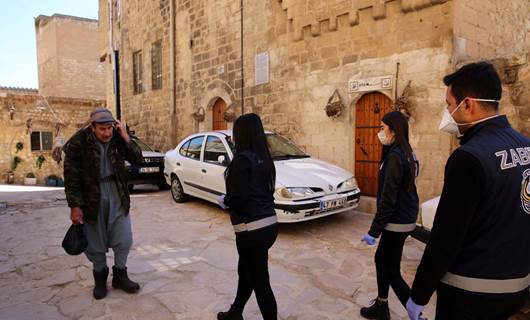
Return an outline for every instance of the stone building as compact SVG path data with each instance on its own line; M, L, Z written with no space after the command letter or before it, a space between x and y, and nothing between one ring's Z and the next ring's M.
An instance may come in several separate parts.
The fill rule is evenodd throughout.
M267 129L283 134L304 148L308 153L353 171L366 195L375 193L380 147L376 137L377 126L384 113L397 106L410 115L412 144L422 164L418 187L422 201L441 193L444 163L457 143L456 139L437 130L444 105L445 87L441 81L443 76L466 62L485 59L494 62L502 76L505 89L501 109L517 129L530 134L529 2L525 0L504 1L488 0L302 0L182 0L136 1L100 0L101 41L102 57L107 57L107 99L109 106L115 102L113 74L117 64L112 52L118 52L121 100L123 117L138 135L157 148L168 150L186 135L199 131L230 127L223 116L230 120L232 113L253 112L260 114ZM325 108L329 101L338 108L338 116L328 117Z
M35 20L35 30L36 36L39 92L43 95L50 96L89 99L104 99L106 93L104 66L99 60L100 33L97 20L57 14L51 16L39 15Z
M39 94L36 90L0 87L0 119L2 126L0 133L0 171L3 175L1 182L6 183L8 172L12 171L15 183L22 184L28 173L33 173L37 179L37 184L45 184L48 176L53 174L61 178L63 171L62 167L63 163L55 161L52 156L54 148L65 141L78 130L94 108L105 104L104 100L57 97L45 97ZM14 161L18 164L13 167Z
M48 176L52 174L62 178L62 162L59 163L53 159L53 151L78 130L94 108L106 105L105 67L99 60L101 34L98 29L98 21L84 18L55 14L50 17L41 15L35 19L35 26L37 50L39 89L0 87L0 119L3 125L0 129L0 169L2 183L6 182L11 175L14 179L14 183L21 184L28 173L32 173L36 176L38 184L45 184Z

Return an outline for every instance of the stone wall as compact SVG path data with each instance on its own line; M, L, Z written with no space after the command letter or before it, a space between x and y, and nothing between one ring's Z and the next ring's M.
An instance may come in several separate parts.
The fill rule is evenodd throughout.
M122 94L124 114L137 132L156 148L167 150L188 134L212 129L212 107L218 98L224 99L229 108L240 115L243 101L246 112L255 112L261 115L266 128L284 135L303 147L311 155L336 164L351 171L355 170L355 107L362 94L351 92L348 86L350 80L390 75L394 85L386 90L377 90L394 100L410 81L411 142L422 164L418 186L422 201L440 194L443 181L443 167L457 140L437 130L442 115L446 89L441 80L444 75L453 71L461 62L478 59L469 46L462 51L462 38L475 39L476 33L461 22L466 16L459 11L468 2L457 0L362 0L356 1L334 0L291 0L245 1L243 11L243 39L241 39L241 10L239 0L174 0L175 38L175 111L172 106L170 63L171 0L142 3L136 1L122 3L120 25L114 27L122 57ZM522 108L529 92L524 81L528 77L527 56L521 53L520 58L504 64L503 73L512 74L515 66L517 79L511 83L506 82L506 95L515 98L503 104L503 109L518 128L524 128L526 109ZM150 89L150 44L161 38L164 46L164 89L154 91ZM505 7L488 0L485 7L499 11L504 27L495 27L483 47L494 46L491 40L505 34L510 12L525 9L522 0ZM144 51L144 93L133 95L132 76L132 51ZM332 120L325 115L324 107L335 89L339 91L346 106L342 116ZM261 52L269 55L269 82L256 84L255 58ZM515 44L515 51L524 51L524 45L519 45L522 36L510 34L498 42L506 45ZM485 57L489 59L505 58L511 51L496 49ZM193 118L191 113L205 109L205 121L199 122ZM245 70L243 80L241 76L241 62ZM470 8L478 5L480 1L472 1ZM517 12L516 21L523 21ZM477 28L489 30L478 23ZM487 16L496 17L494 11Z
M530 3L526 0L501 1L489 0L454 0L454 21L455 55L458 61L470 59L486 59L509 58L528 54L530 46L530 21L529 17Z
M120 17L114 12L112 16L114 20L113 41L114 48L119 50L120 58L120 83L122 118L136 135L156 149L167 150L173 146L170 139L172 124L170 66L169 15L169 1L162 0L149 2L133 1L120 1ZM152 90L152 44L158 40L162 40L162 89ZM142 50L142 57L143 75L142 79L144 90L140 93L134 93L133 80L133 53ZM105 65L107 77L107 97L110 109L115 109L115 98L112 77L113 65L109 58ZM102 52L110 53L108 41L108 13L107 1L100 1L100 18L107 41L101 43L103 47ZM113 1L113 10L118 10L115 5L116 1Z
M68 139L72 134L76 132L83 122L87 120L90 113L95 107L105 106L105 101L54 97L45 97L35 94L24 94L2 93L0 97L0 120L3 125L0 129L0 147L3 151L0 155L0 173L2 174L1 183L5 183L6 173L11 169L11 165L15 156L21 157L22 161L15 170L15 183L22 184L27 173L32 172L36 175L38 184L45 184L46 177L52 174L62 177L62 161L59 165L51 158L51 151L31 151L30 131L28 131L28 120L31 119L31 130L36 131L52 132L54 141L58 138ZM37 166L36 161L40 154L46 158L40 170ZM18 142L22 142L24 148L17 152L16 146ZM42 110L38 108L46 104L45 99L50 106ZM57 132L57 123L65 124Z
M41 95L79 98L86 99L105 99L105 79L104 68L100 60L100 40L101 34L98 28L98 21L89 19L55 14L51 17L41 15L35 19L38 70L39 78L39 91Z

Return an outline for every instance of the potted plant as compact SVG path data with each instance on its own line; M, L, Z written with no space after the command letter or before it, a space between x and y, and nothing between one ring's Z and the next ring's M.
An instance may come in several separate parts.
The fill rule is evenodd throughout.
M57 186L57 183L60 178L53 174L52 174L48 176L47 181L47 186Z
M37 181L36 176L35 177L34 173L30 172L31 173L28 173L24 179L24 184L27 185L36 185Z
M14 153L17 153L22 150L24 146L22 142L18 142L16 145L16 152Z
M13 159L11 166L11 171L15 171L19 163L23 161L22 160L20 157L16 156Z
M11 170L6 173L6 183L9 184L13 184L14 182L14 177L15 179L14 172Z
M42 165L45 161L46 160L44 156L43 155L39 155L36 161L36 164L39 169L41 169Z

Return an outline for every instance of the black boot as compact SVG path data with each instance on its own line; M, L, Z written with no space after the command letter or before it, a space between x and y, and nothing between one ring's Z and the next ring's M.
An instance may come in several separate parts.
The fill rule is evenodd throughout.
M140 288L139 284L130 280L127 273L127 268L123 269L120 269L115 266L113 266L113 272L112 287L116 289L121 289L127 292L128 293L136 293Z
M361 308L360 312L361 316L367 319L380 320L390 320L390 314L387 301L381 301L378 299L376 299L372 301L372 306L368 307Z
M103 299L107 294L107 288L106 284L109 271L108 267L106 267L101 271L97 272L93 269L93 274L95 282L95 286L93 291L93 295L95 299L100 300L98 299Z
M228 311L224 312L219 312L217 315L217 319L220 320L244 320L243 317L243 309L235 307L232 304L230 308Z

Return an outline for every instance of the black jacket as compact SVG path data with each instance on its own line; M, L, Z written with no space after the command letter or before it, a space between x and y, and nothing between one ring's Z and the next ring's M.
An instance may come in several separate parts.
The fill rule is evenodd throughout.
M224 202L229 208L231 215L231 220L233 225L255 221L264 218L275 215L273 190L270 189L265 178L263 165L261 160L251 151L245 151L236 154L228 169L228 175L226 181L226 194Z
M368 233L374 237L378 237L389 223L400 225L410 225L416 223L419 207L419 200L414 182L411 190L407 190L411 169L404 152L396 143L384 148L379 175L379 184L377 196L377 212L370 229ZM415 175L417 175L419 165L416 160L416 170Z
M427 304L437 286L448 273L463 277L478 279L504 280L523 278L530 274L530 139L512 129L504 115L476 125L468 130L461 140L461 146L450 156L445 169L445 180L440 202L438 206L430 239L417 272L411 292L412 300L421 305Z
M94 135L89 127L79 131L71 137L64 147L65 156L64 167L65 189L66 196L69 207L80 207L83 211L85 221L91 223L96 222L100 204L100 162L101 152ZM142 160L142 154L140 148L131 140L127 145L119 134L115 131L109 145L107 154L113 167L119 194L126 214L128 214L130 207L130 200L127 181L127 176L124 159L136 165L140 164Z

